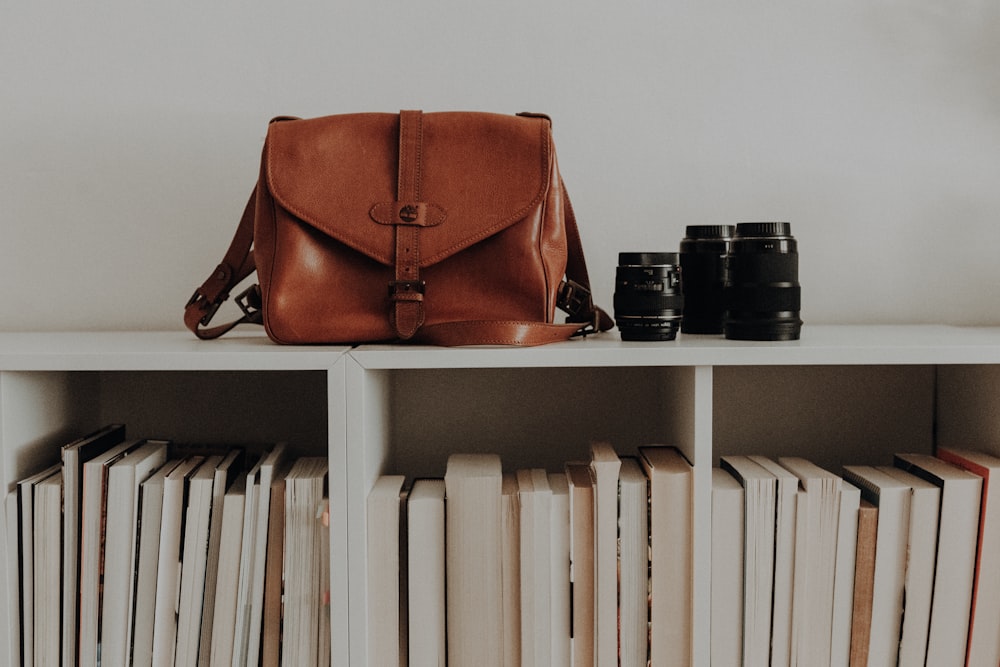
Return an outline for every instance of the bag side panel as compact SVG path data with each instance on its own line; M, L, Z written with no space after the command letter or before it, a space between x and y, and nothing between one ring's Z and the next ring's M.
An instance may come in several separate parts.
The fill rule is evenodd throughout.
M542 270L546 286L546 313L545 322L554 322L559 289L566 272L568 261L568 244L566 226L566 199L553 146L548 153L550 157L549 170L549 187L543 203L543 216L539 229L538 245L540 266Z

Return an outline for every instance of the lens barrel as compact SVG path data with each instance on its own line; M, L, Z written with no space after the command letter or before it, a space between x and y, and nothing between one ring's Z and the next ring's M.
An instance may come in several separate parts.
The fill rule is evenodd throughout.
M686 229L686 236L680 241L680 261L682 269L684 302L682 332L694 334L722 334L725 308L726 257L734 229L733 225L688 225Z
M669 252L619 252L619 264L616 271L616 285L614 295L614 307L615 321L623 341L659 341L675 339L683 316L684 298L681 285L681 270L677 253Z
M800 318L801 289L798 280L798 258L797 243L787 222L754 222L738 224L730 244L730 251L727 257L726 310L724 333L727 339L766 341L799 340L802 322Z

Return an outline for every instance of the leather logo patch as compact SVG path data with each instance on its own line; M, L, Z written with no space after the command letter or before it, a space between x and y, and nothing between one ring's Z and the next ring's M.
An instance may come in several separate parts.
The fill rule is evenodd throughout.
M408 204L400 208L399 212L399 216L402 221L407 223L411 223L417 220L419 216L419 209L416 205Z
M409 225L427 227L441 224L447 216L445 209L438 205L432 203L408 201L395 201L378 203L374 204L369 212L371 219L378 224L387 225Z

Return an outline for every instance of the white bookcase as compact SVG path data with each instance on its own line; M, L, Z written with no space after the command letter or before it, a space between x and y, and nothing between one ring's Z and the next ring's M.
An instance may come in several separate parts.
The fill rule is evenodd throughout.
M936 443L960 444L1000 453L1000 329L929 326L806 326L800 342L748 343L692 335L667 343L622 343L614 333L535 348L435 348L410 346L280 347L257 335L239 334L204 343L185 333L0 334L0 477L9 491L17 480L59 456L59 445L74 435L112 421L125 422L132 436L169 437L179 441L246 443L252 447L285 440L301 452L329 451L330 462L333 665L366 666L365 497L379 473L442 477L449 453L490 451L501 455L505 469L529 466L559 470L565 461L586 458L591 440L608 440L623 454L653 442L677 444L695 465L695 666L709 666L710 471L720 455L745 452L805 456L837 472L843 464L888 464L896 451L932 452ZM0 646L6 645L7 626L4 606Z
M294 452L313 455L329 452L330 462L332 572L331 585L331 611L334 664L347 664L348 650L346 481L344 356L347 347L278 347L262 336L237 334L221 341L203 342L184 332L164 333L78 333L0 334L0 476L5 496L21 478L60 458L60 445L107 423L125 423L129 437L163 437L186 443L245 445L252 452L276 442L288 442ZM0 563L4 565L0 585L0 664L6 664L10 639L6 572L7 554L5 540L0 540Z

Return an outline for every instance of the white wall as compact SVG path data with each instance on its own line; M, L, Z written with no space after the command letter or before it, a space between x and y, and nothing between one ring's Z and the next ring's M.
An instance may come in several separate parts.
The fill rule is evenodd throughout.
M911 322L1000 323L1000 265L1000 4L992 0L699 1L511 0L486 4L448 0L417 2L115 2L2 2L0 11L0 330L179 328L185 300L222 256L256 175L261 144L269 117L407 108L545 112L552 115L561 167L576 207L599 301L609 309L618 250L675 250L686 224L788 219L800 244L805 322Z

